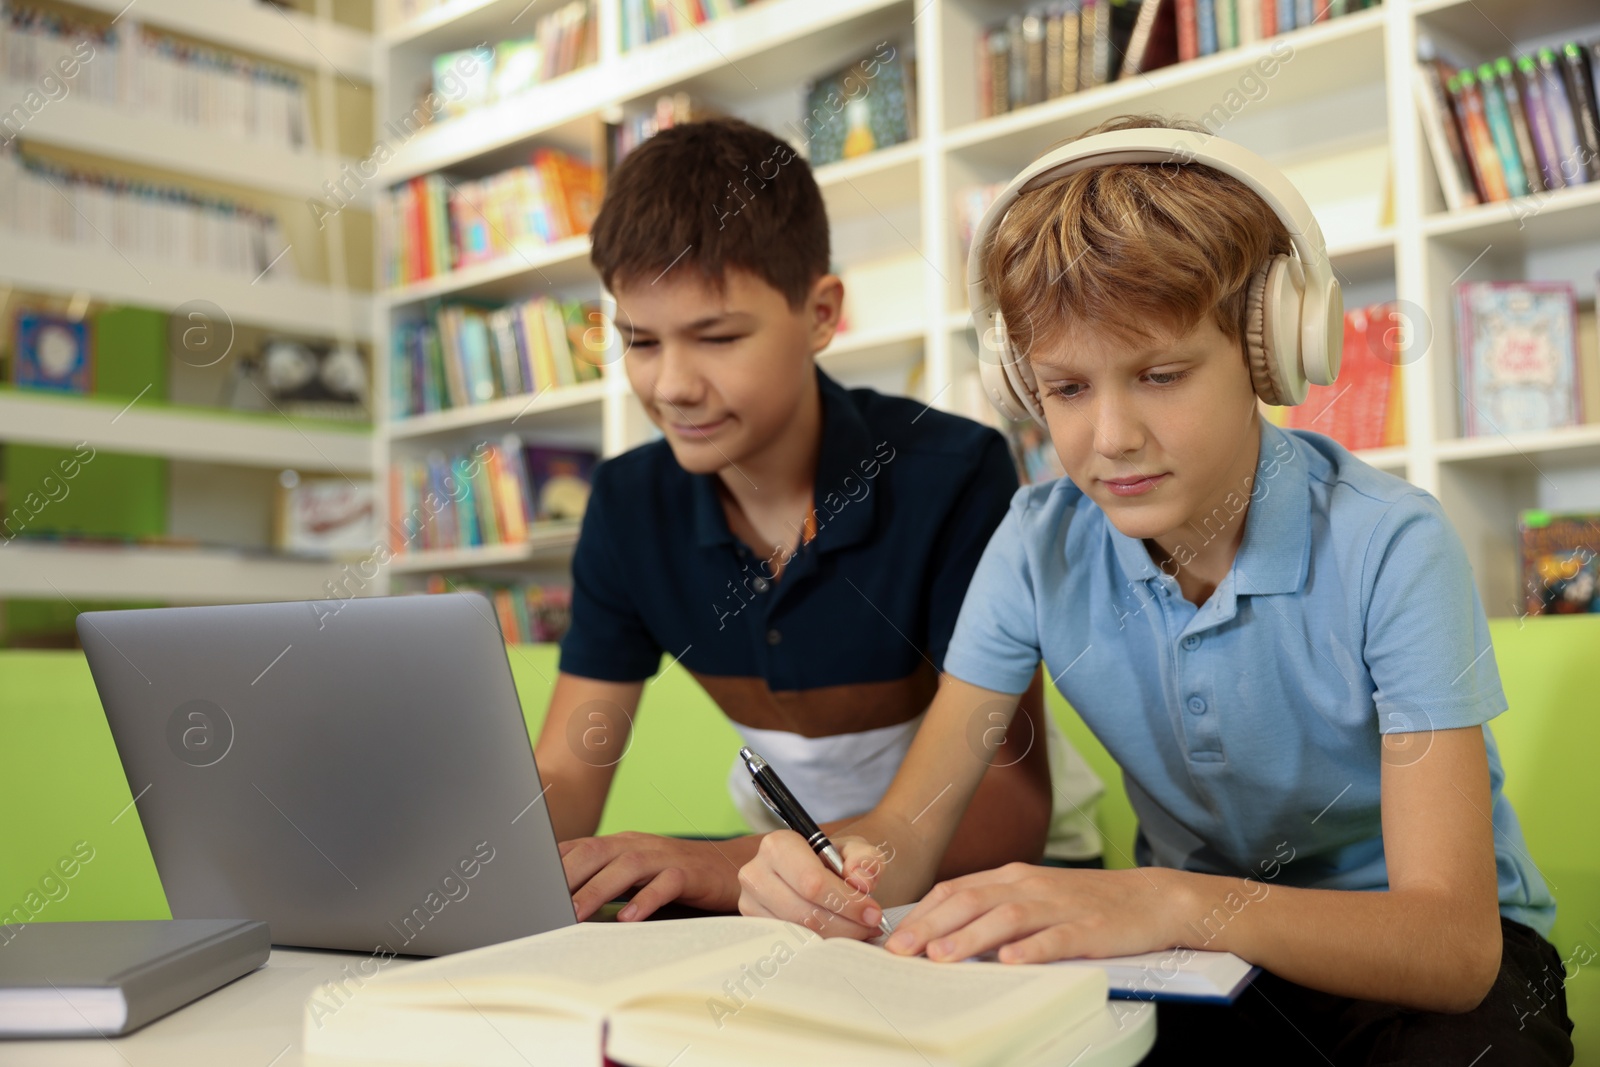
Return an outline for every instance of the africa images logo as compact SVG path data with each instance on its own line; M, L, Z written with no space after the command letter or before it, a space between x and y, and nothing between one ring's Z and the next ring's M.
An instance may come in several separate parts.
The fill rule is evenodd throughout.
M195 699L179 705L169 716L166 727L166 738L169 749L179 759L193 767L201 768L215 765L229 753L234 739L234 729L231 719L221 706L209 700Z

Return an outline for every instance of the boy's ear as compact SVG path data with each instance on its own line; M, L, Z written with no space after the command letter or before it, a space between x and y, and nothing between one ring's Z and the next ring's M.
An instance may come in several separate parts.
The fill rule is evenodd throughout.
M828 346L838 329L841 319L844 290L842 279L833 274L824 274L813 283L804 309L809 321L811 334L810 340L813 354Z

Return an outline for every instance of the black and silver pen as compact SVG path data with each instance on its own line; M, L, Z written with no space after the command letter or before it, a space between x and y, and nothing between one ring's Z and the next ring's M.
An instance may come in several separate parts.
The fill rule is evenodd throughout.
M844 877L843 861L837 849L764 759L747 747L741 747L739 753L751 775L755 791L769 809L789 828L802 836L815 853L840 877ZM886 936L893 931L886 917L880 914L879 928Z

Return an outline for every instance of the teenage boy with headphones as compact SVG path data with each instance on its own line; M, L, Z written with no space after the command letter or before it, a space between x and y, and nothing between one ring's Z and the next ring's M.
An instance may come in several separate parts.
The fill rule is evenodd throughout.
M883 801L834 840L845 856L848 884L829 873L795 833L770 834L742 873L741 911L785 918L845 936L872 937L882 907L922 899L886 944L891 951L956 961L991 950L1015 963L1172 950L1173 963L1200 949L1232 951L1263 971L1231 1007L1161 1004L1154 1062L1192 1062L1198 1037L1261 1060L1338 1063L1570 1064L1572 1055L1559 956L1547 940L1555 905L1523 839L1486 721L1506 709L1482 608L1458 537L1431 494L1365 464L1326 436L1272 426L1256 403L1299 404L1309 384L1334 381L1342 339L1342 302L1315 219L1292 185L1264 160L1191 124L1133 115L1111 120L1029 166L982 219L967 270L990 396L1000 408L1046 425L1068 477L1019 490L976 571L945 658L945 680ZM1018 863L934 884L934 866L978 777L965 743L972 715L1022 692L1040 656L1059 688L1121 766L1139 823L1134 870L1054 870Z

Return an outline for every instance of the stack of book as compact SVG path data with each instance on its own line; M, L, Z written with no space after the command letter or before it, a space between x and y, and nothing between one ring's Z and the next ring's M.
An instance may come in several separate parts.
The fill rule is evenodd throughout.
M1570 42L1477 65L1457 66L1433 55L1427 46L1417 68L1416 98L1446 206L1453 211L1481 203L1506 200L1600 180L1600 41Z
M158 260L260 280L295 277L293 257L283 254L289 247L274 216L230 199L196 194L175 186L91 174L10 152L0 153L0 227L22 236L103 250L108 241L122 256Z
M462 305L436 305L426 320L398 323L393 337L392 406L396 417L411 416L600 379L603 352L594 350L587 333L601 321L598 304L540 297L493 309Z
M470 453L430 452L423 460L399 459L390 467L391 547L396 556L416 551L456 549L526 542L534 524L580 520L588 499L590 479L598 457L591 451L526 445L513 434L496 443L482 442Z
M512 644L555 643L562 639L570 623L571 591L569 586L525 582L503 583L446 580L442 575L429 575L425 590L428 594L476 590L484 593L492 602L505 641Z
M443 116L455 117L484 106L512 99L533 87L596 61L597 37L592 11L587 0L570 0L566 4L536 19L533 36L502 41L491 48L486 44L470 50L440 54L433 59L433 91L443 102Z
M1217 53L1377 5L1380 0L1051 0L1033 5L980 33L977 43L979 114L988 117L1180 62Z
M541 148L534 151L531 162L476 181L454 181L439 173L416 177L397 188L383 206L385 242L384 277L390 285L403 285L444 274L450 271L587 233L598 211L604 180L600 170L560 150Z
M1323 433L1353 451L1404 445L1404 431L1401 353L1397 344L1411 326L1394 304L1384 303L1349 310L1345 312L1344 337L1338 380L1330 386L1310 385L1305 402L1282 410L1282 425Z
M50 91L52 78L60 78L59 61L70 59L73 73L63 81L79 99L156 116L225 136L262 142L292 150L306 150L311 144L309 97L300 77L288 69L149 30L130 21L108 27L64 16L60 11L0 4L0 75L13 89Z
M627 50L674 34L680 31L730 14L746 6L752 0L691 0L681 3L670 0L621 0L622 29L622 49Z

